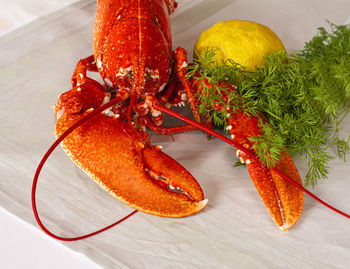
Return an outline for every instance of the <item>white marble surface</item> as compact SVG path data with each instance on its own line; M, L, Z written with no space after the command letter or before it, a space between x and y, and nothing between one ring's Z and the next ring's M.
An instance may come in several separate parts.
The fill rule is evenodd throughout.
M95 6L91 0L81 1L71 6L74 1L14 0L10 3L0 0L0 30L3 35L0 39L0 95L0 177L0 204L6 211L0 210L0 222L2 243L0 247L0 268L99 268L92 260L106 268L334 268L346 268L350 261L349 255L350 247L349 221L336 215L307 197L302 219L289 233L282 233L272 223L244 168L232 168L232 149L217 140L206 141L205 135L197 132L177 135L174 143L166 137L152 137L153 140L164 145L164 150L190 170L200 183L210 203L205 211L190 218L169 220L139 213L120 226L88 240L62 244L49 238L38 229L31 212L30 199L31 180L40 158L53 140L52 129L54 122L50 106L56 102L58 94L68 89L70 76L78 59L91 54L91 34ZM295 1L259 0L218 1L208 0L181 0L177 11L172 17L174 46L182 45L191 53L195 40L199 33L218 21L232 18L253 20L270 26L281 38L289 52L299 49L316 31L328 19L338 24L349 22L350 8L347 0L328 1L324 0ZM129 208L117 202L76 169L59 149L45 167L38 191L38 203L42 218L52 231L70 236L97 229L130 212ZM339 161L332 161L329 179L319 184L314 192L341 209L350 212L349 183L350 168ZM305 164L298 160L297 165L301 173L305 173ZM345 130L349 133L350 120L346 119Z

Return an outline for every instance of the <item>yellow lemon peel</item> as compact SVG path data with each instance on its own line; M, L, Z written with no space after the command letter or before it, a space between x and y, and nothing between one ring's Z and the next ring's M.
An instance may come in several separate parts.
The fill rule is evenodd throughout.
M214 60L215 60L219 63L228 59L231 59L247 68L247 70L253 71L264 63L263 57L276 52L285 51L285 48L282 42L279 38L269 27L255 22L243 20L228 20L216 24L202 33L199 37L195 45L194 52L194 58L196 58L196 53L203 56L206 49L214 49L216 53Z

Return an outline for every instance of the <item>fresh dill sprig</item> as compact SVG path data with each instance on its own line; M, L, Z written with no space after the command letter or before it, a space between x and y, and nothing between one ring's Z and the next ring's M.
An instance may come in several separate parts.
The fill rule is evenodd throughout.
M332 158L328 151L329 147L335 147L339 158L346 160L346 156L350 151L350 136L346 139L341 139L339 125L350 111L349 101L350 93L350 29L346 26L338 26L330 23L331 31L327 32L326 28L319 28L319 32L310 42L306 43L305 48L294 55L289 57L286 53L279 53L267 56L263 66L252 72L230 59L222 64L214 62L215 51L207 50L202 57L198 55L188 75L200 83L203 88L202 94L199 95L200 104L199 109L202 114L210 118L216 126L226 127L226 109L217 110L215 106L227 108L228 104L234 108L256 116L261 112L268 119L269 123L260 123L263 133L262 137L249 137L254 143L258 156L263 163L272 167L278 159L281 152L286 149L293 156L307 156L309 169L306 176L305 185L315 185L318 179L326 179L328 171L328 163ZM227 88L218 86L217 82L225 80L237 86L236 93L229 92ZM209 81L214 87L207 86L205 80ZM229 100L226 104L223 97Z
M261 119L259 123L260 130L262 134L261 136L251 136L247 139L253 143L252 147L256 152L258 157L263 163L269 167L274 167L276 163L279 159L283 150L285 150L283 136L277 135L272 125L264 123Z

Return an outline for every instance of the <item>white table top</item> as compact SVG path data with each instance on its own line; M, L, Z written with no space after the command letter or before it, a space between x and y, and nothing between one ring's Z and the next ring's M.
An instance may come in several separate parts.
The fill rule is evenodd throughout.
M50 268L54 269L69 268L82 268L91 269L102 268L81 253L74 251L57 241L47 236L34 226L17 217L0 207L0 237L2 242L0 245L0 268L18 269L29 268L43 269Z
M101 267L88 258L83 254L72 250L59 242L47 236L35 227L7 211L0 206L0 237L2 242L0 245L0 268L18 269L29 268L43 269L50 268L54 269L69 268L79 268L96 269ZM13 31L41 17L49 14L77 1L78 0L52 0L48 1L44 0L12 0L10 1L0 0L0 37Z
M262 268L345 268L350 262L349 255L344 254L350 247L350 223L306 197L303 217L294 229L287 233L281 233L274 225L262 207L246 171L233 169L229 159L234 153L224 145L215 141L206 142L205 136L195 133L178 135L173 145L165 137L155 138L171 156L178 160L196 176L211 203L204 213L193 218L174 220L163 219L139 213L123 226L118 226L118 230L78 243L63 244L46 236L35 224L31 211L29 182L39 158L52 141L52 127L54 123L49 106L55 102L57 94L64 91L69 85L69 77L78 58L86 56L90 49L89 40L93 7L93 0L50 0L14 0L10 3L0 0L0 67L7 63L6 75L17 95L11 95L12 88L0 83L2 97L18 102L18 111L14 111L14 121L24 112L30 116L25 122L17 121L27 127L18 130L34 133L36 137L29 137L24 133L18 133L14 139L4 130L0 130L2 157L7 150L9 155L0 163L5 170L0 169L1 180L7 184L15 183L16 195L11 196L6 186L0 184L0 239L0 268L98 268L102 265L107 268L178 268L182 264L182 268L253 268L258 265ZM289 52L299 49L312 37L318 26L325 26L326 18L337 24L350 23L350 8L347 0L329 1L325 0L295 1L222 0L210 11L205 5L213 4L214 0L179 0L179 10L173 16L174 47L180 45L190 52L199 33L216 22L232 18L253 20L269 26L279 35ZM83 186L84 191L89 191L95 203L89 208L78 194L72 199L60 196L60 190L47 201L47 206L66 208L65 213L57 218L66 220L57 224L58 233L79 234L81 229L90 228L87 219L99 227L110 223L110 218L100 218L91 214L95 211L117 212L116 216L123 216L129 209L120 205L102 191L96 189L94 184L87 183L77 170L71 168L64 156L53 157L53 165L47 163L45 176L41 180L40 196L48 198L52 187L59 188L53 181L45 181L52 174L60 180L73 175L78 182L69 187L75 190ZM318 185L314 192L349 213L350 209L348 195L350 184L343 179L350 173L348 168L338 160L332 163L329 180ZM43 219L52 227L56 220L40 201ZM70 5L78 1L76 17L64 18L71 13ZM87 210L78 214L71 207L76 205ZM24 41L11 50L12 40ZM50 83L43 79L47 75L42 73L46 67L48 71ZM13 76L17 72L22 74L17 83ZM306 164L296 162L302 173ZM31 98L40 94L40 98L26 102L26 97ZM194 149L184 155L183 147ZM33 68L22 70L18 63ZM219 172L211 169L216 166L222 168ZM54 50L62 59L50 54ZM203 138L203 145L198 145L198 140ZM55 30L51 36L50 29L53 25ZM78 223L79 229L74 229L74 223ZM117 243L109 245L111 238ZM5 54L1 48L7 48ZM20 87L24 89L22 97ZM194 7L201 11L196 13Z

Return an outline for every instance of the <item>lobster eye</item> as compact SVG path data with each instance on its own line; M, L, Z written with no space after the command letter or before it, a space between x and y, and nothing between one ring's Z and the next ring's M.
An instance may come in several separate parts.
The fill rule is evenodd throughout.
M146 72L145 75L145 79L144 77L145 81L148 81L151 77L151 76L150 72Z
M157 17L154 17L153 19L153 23L158 26L159 26L159 22Z
M127 72L127 76L129 79L133 79L133 72L131 70Z

